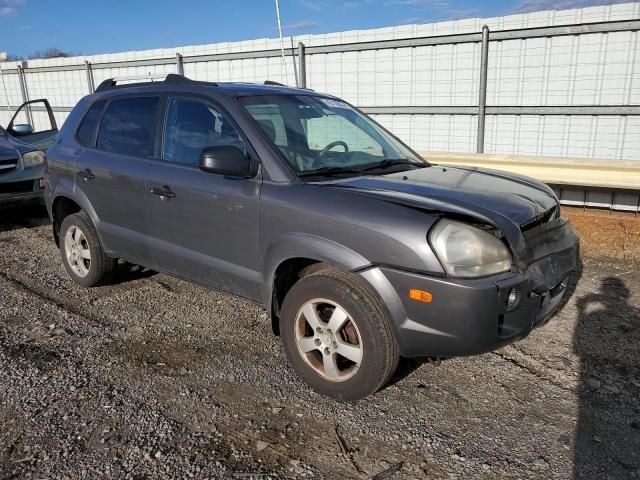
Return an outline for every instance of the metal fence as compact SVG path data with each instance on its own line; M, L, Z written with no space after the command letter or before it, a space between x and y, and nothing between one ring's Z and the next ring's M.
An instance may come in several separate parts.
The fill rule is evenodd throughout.
M31 61L1 69L7 105L0 106L0 112L14 110L19 102L48 94L55 96L51 103L62 120L78 98L94 91L97 81L122 73L181 73L200 80L220 81L214 71L228 80L262 81L260 71L266 71L272 79L304 87L315 87L344 97L381 121L416 148L437 150L485 152L489 119L492 140L488 152L640 160L640 100L640 77L639 20L619 20L539 27L492 30L487 26L476 32L308 45L302 42L285 50L284 55L291 71L278 74L278 63L282 54L280 48L248 49L239 44L219 53L196 54L183 51L168 56L164 50L156 57L119 60L103 59L76 59L74 64L52 64ZM537 96L545 99L527 103L527 92L505 94L504 68L504 44L523 45L525 55L535 39L546 42L545 59L553 62L555 48L562 54L565 43L577 52L575 61L567 60L566 76L580 77L580 45L597 45L588 53L593 60L582 75L598 101L588 104L568 94L566 103L549 102L547 92ZM454 60L445 69L452 72L451 95L436 93L425 101L426 96L411 98L400 90L446 89L446 79L438 79L438 48L452 48ZM526 124L537 147L518 152L522 138L501 138L511 130L512 124ZM433 130L442 130L451 129L445 149L437 138L433 147L418 137ZM357 90L383 89L393 90L393 95L373 95L365 100ZM421 56L431 55L431 73L419 78ZM373 76L384 78L372 87L362 73L365 60ZM394 64L410 57L410 66L393 71L384 58L392 58ZM350 73L360 79L349 81L349 59L356 59L357 54L360 71ZM539 78L546 89L551 90L556 79L563 78L557 71L554 78ZM610 77L625 84L610 94L606 93ZM625 58L610 63L606 57L611 44L614 57L628 51ZM564 145L564 149L553 145L537 129L548 130L547 137L566 136L553 140ZM626 65L625 76L607 71L610 66ZM559 47L553 46L562 37L571 38ZM220 73L223 64L236 73ZM39 110L34 108L32 121L37 123ZM625 34L623 44L611 36ZM338 76L341 82L339 88L331 81ZM399 61L385 52L403 56ZM519 88L526 91L526 77ZM563 97L559 90L551 99ZM21 95L17 99L16 79ZM7 94L7 83L11 84L11 94ZM364 56L373 53L373 62ZM429 123L420 123L423 119L431 119ZM454 50L469 46L470 50Z

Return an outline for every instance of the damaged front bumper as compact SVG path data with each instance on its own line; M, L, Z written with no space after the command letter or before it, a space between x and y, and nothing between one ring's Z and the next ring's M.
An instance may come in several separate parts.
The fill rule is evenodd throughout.
M468 355L488 352L525 337L536 327L545 323L562 303L567 291L567 278L578 267L579 251L579 238L565 219L556 219L524 233L526 248L519 272L510 272L479 279L458 279L437 277L384 267L374 267L361 272L362 279L370 285L388 311L402 356L409 357L431 356L444 357ZM408 293L410 289L426 290L432 294L432 302L425 303L410 299Z

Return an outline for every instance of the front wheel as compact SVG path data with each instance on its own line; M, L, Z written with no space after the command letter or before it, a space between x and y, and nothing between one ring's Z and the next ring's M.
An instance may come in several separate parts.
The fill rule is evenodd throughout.
M351 274L330 270L323 270L303 278L294 285L285 297L281 312L281 335L288 358L298 375L315 390L322 394L344 401L358 400L380 389L396 370L399 358L398 349L386 315L375 298Z

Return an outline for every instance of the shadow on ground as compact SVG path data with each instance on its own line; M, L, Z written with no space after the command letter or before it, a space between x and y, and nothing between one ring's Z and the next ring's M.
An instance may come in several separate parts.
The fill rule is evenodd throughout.
M0 232L4 232L18 229L40 227L50 223L45 206L40 203L27 203L18 205L0 206Z
M158 274L156 272L147 268L121 261L118 263L117 270L113 278L110 282L111 286L122 284L138 280L152 277Z
M640 473L640 414L638 402L640 395L640 310L629 303L631 292L622 278L613 276L602 279L599 291L587 294L577 299L578 319L574 335L574 348L580 360L580 383L578 393L579 408L575 442L574 470L576 479L609 478L629 478Z

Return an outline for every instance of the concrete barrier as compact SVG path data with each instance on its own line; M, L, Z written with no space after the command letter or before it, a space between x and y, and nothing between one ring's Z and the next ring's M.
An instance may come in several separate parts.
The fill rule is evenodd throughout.
M546 157L486 154L448 153L420 151L420 154L427 160L434 163L458 166L467 165L507 171L532 177L553 185L563 185L640 191L640 161L600 160Z

